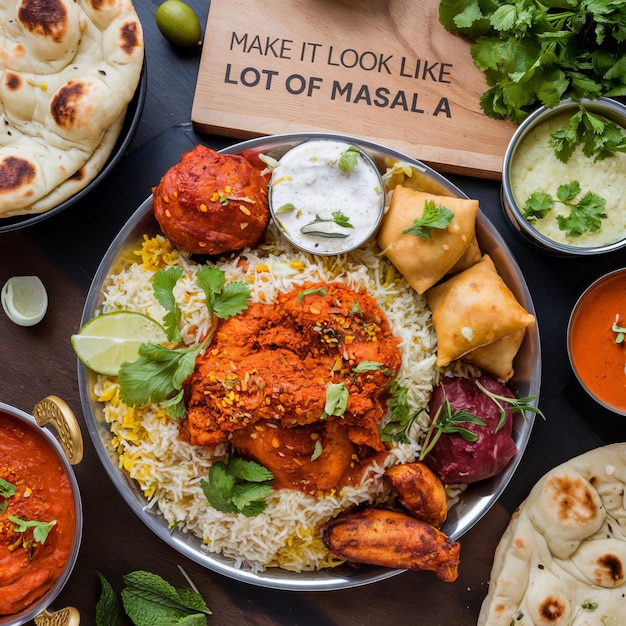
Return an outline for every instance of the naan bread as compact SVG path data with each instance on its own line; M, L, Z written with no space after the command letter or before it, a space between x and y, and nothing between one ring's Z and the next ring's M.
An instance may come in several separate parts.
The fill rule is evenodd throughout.
M534 316L527 312L518 301L499 275L489 255L484 255L478 263L427 291L425 295L432 312L432 318L437 338L437 366L442 367L478 348L490 344L535 322Z
M394 190L378 236L378 244L383 252L417 292L422 294L436 283L455 266L475 240L475 225L478 212L478 201L437 195L398 185ZM445 206L455 214L452 222L444 229L431 229L429 239L424 239L402 231L413 226L414 220L423 216L425 205L428 201L434 202L436 206Z
M45 211L66 199L93 179L110 154L123 124L123 114L137 87L143 62L143 38L141 26L131 0L22 0L0 5L0 217Z
M551 470L532 489L528 497L516 511L496 550L490 578L488 594L483 603L478 621L478 626L584 626L618 626L626 622L626 444L615 444L590 451Z

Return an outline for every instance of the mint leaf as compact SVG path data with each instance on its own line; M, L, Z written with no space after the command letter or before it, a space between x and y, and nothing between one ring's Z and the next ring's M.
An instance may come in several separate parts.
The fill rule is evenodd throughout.
M136 626L161 626L182 624L189 625L207 625L206 616L212 613L200 595L188 590L179 590L175 588L159 576L148 572L139 570L123 576L125 586L121 593L124 609Z
M153 289L155 297L167 312L163 319L169 341L176 344L182 342L182 336L179 327L181 316L180 308L175 299L173 292L174 287L183 274L183 268L175 265L166 269L159 270L154 274L153 281Z
M121 605L118 598L109 582L100 572L96 572L101 584L101 594L95 608L95 618L96 626L119 626L119 622L121 613Z
M430 230L435 229L443 230L450 224L454 218L454 213L448 208L444 206L436 206L433 200L425 200L423 215L419 218L415 218L412 226L402 231L403 234L410 234L426 240L430 240L431 236Z

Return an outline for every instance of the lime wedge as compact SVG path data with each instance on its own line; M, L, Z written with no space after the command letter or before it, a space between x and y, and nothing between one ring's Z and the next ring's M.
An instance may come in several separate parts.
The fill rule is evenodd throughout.
M21 326L31 326L41 322L46 312L48 304L48 298L46 290L41 280L36 276L17 276L9 279L2 288L1 297L2 306L8 317L15 323Z
M167 341L166 331L161 325L149 317L135 312L122 311L103 314L92 319L83 325L77 334L71 336L72 345L78 357L84 365L97 373L114 376L118 374L122 363L137 360L140 344L149 342L159 344Z

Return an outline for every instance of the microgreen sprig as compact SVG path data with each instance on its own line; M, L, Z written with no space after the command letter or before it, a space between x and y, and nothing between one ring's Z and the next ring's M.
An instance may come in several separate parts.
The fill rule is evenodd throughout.
M615 323L612 326L612 331L616 333L615 342L617 344L623 343L626 337L626 327L619 325L619 315L617 315Z
M381 441L392 441L400 443L410 443L409 433L413 424L423 409L412 411L408 401L408 389L400 385L395 380L391 385L389 390L391 395L389 402L389 408L390 418L381 431Z
M467 441L474 442L478 439L478 435L462 426L463 423L473 423L482 426L486 426L486 422L465 409L461 409L453 412L448 398L446 398L433 417L431 424L427 433L418 459L422 461L433 448L436 444L442 434L458 434Z
M16 525L15 529L17 532L24 533L32 528L34 541L42 545L44 544L52 527L56 525L57 521L55 520L48 522L33 520L24 520L14 516L9 516L8 519Z
M488 390L477 380L476 384L480 390L494 402L500 411L500 416L496 431L497 432L503 427L506 420L506 410L513 412L521 412L530 411L540 416L545 421L545 416L541 410L530 403L536 398L532 396L517 398L500 395Z

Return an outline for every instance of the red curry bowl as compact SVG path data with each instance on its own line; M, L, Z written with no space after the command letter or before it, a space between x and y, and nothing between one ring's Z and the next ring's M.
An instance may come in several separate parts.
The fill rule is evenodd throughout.
M37 404L34 412L37 418L0 401L0 478L4 479L4 494L0 491L0 535L0 626L19 626L31 621L52 603L66 583L74 567L78 554L82 535L83 515L78 483L71 465L82 459L82 439L77 424L64 422L68 412L74 423L75 418L67 406L58 398L50 397ZM26 521L55 522L44 541L40 544L26 531L17 532L11 525L16 518ZM64 445L59 442L50 429L41 426L49 422L53 423ZM15 487L13 495L7 496L7 482ZM6 532L3 540L3 525Z
M599 278L584 291L574 306L568 325L567 338L568 353L571 366L580 384L591 397L602 406L620 415L626 416L626 267L611 272Z

